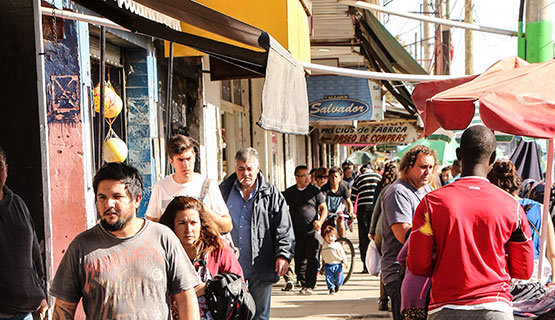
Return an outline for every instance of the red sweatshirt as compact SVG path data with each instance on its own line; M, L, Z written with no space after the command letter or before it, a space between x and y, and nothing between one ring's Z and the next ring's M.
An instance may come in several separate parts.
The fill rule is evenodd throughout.
M509 289L510 278L528 279L532 276L534 255L529 226L525 214L515 198L490 183L487 179L478 177L465 177L426 195L415 212L407 261L408 268L415 274L432 278L430 311L447 304L462 305L469 305L493 302L505 302L510 305L512 298ZM520 242L508 240L521 223L524 234Z

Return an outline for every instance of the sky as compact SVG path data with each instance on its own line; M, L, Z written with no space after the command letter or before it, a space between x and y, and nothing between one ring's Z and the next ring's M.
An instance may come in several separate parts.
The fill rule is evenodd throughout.
M513 37L482 32L473 32L474 38L474 73L481 73L498 60L511 56L517 56L517 37ZM519 6L520 0L474 0L474 20L477 25L517 31ZM411 44L415 42L415 32L420 40L421 22L392 15L387 15L382 20L389 32L396 36L398 35L404 44ZM452 40L454 47L454 52L451 70L451 75L464 75L465 71L464 64L465 57L464 50L464 30L459 28L452 28ZM387 8L416 13L421 12L421 0L394 0L388 3L384 0ZM464 0L450 0L451 9L450 14L451 20L464 20Z

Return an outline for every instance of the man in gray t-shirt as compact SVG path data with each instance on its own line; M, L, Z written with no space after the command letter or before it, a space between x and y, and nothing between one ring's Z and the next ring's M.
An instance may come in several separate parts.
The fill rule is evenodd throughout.
M91 229L80 234L72 241L59 266L50 291L56 298L54 310L54 319L73 319L78 302L82 300L87 319L171 319L170 304L170 293L177 302L180 319L200 319L199 308L194 289L199 283L198 277L179 240L169 228L137 217L136 212L140 204L142 189L142 180L137 170L125 164L109 163L100 169L96 175L93 184L100 223Z
M400 171L401 177L388 187L384 192L382 203L382 255L381 260L382 278L387 294L391 300L393 317L396 320L401 318L400 310L399 273L400 268L396 258L405 241L412 224L413 215L420 201L424 195L432 190L430 184L434 169L437 163L435 151L425 146L420 145L412 148L404 156L400 164Z

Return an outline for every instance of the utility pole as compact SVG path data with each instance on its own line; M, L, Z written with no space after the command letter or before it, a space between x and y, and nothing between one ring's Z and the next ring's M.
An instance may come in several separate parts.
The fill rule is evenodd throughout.
M450 27L442 25L437 25L435 38L436 40L434 73L438 75L450 75ZM436 16L440 18L448 19L448 10L449 6L448 4L448 0L436 0Z
M552 5L552 1L548 0L528 0L526 3L526 26L525 30L526 48L526 52L525 56L527 61L532 63L539 62L543 62L553 58L553 43L552 39L553 31L553 26L551 14Z
M422 55L424 69L430 72L431 63L433 55L431 37L432 39L432 24L428 22L423 22L423 39L422 43L423 49L423 57ZM431 0L423 0L423 11L422 9L424 15L433 15L432 9Z
M470 75L474 74L473 61L473 31L466 29L465 32L465 74ZM473 23L473 11L474 9L473 0L465 0L465 22L469 23Z

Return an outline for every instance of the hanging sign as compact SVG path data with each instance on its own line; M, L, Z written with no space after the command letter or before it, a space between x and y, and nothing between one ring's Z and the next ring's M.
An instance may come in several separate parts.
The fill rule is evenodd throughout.
M365 145L372 144L408 144L417 140L420 135L417 128L416 121L385 122L380 122L373 124L365 124L357 127L347 126L319 127L320 133L319 142L329 144L361 144Z
M369 112L372 113L372 107L363 101L349 98L348 96L342 96L338 97L334 96L326 96L325 99L314 101L309 104L309 113L311 118L335 120L347 120L362 117Z
M370 83L367 79L363 79L340 76L314 76L307 79L307 83L309 103L309 121L314 122L351 121L355 120L360 121L380 120L383 116L383 110L374 108L372 97L370 93Z

